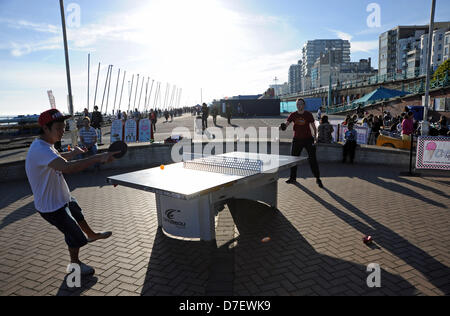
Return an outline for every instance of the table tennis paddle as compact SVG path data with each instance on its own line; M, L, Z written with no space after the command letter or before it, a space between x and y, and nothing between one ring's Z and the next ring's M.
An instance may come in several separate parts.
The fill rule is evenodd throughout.
M127 152L128 148L127 144L125 142L121 141L116 141L109 147L108 152L121 152L112 156L117 159L123 158Z
M284 123L282 123L280 127L282 131L286 131L287 129L287 125Z

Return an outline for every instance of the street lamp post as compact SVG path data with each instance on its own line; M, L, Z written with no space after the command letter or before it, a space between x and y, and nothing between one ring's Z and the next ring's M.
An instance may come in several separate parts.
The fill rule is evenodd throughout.
M60 8L62 24L63 37L65 54L66 71L68 90L69 112L71 116L71 119L69 123L70 127L72 144L73 146L77 146L78 142L78 134L76 125L74 119L74 113L73 100L71 82L70 67L67 38L66 27L65 16L64 1L60 0Z
M436 0L432 0L432 4L430 21L429 30L427 55L426 74L425 98L424 105L424 116L422 124L421 131L423 136L427 136L429 131L428 112L430 104L429 103L430 78L431 74L431 56L433 40L434 23Z

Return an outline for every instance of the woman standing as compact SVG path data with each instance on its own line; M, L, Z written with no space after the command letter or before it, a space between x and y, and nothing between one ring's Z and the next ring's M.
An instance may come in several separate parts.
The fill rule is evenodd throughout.
M318 128L318 143L332 143L333 140L332 135L333 131L334 133L334 129L330 123L329 124L328 116L324 115L326 116L323 116L320 122L320 124Z

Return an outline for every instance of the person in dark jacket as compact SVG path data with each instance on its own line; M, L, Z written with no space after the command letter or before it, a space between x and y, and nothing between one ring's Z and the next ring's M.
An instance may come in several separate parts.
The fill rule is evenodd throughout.
M226 115L228 122L229 125L231 125L232 112L232 108L230 104L227 104L226 107Z
M202 128L204 132L208 127L208 122L207 122L209 115L209 109L206 103L203 103L202 108Z
M103 117L101 113L101 112L98 111L98 106L94 106L94 110L92 114L91 125L94 129L96 129L98 140L98 144L101 145L102 143L102 135L101 126L103 122Z
M354 128L354 123L350 122L348 126L348 131L346 131L345 136L345 144L343 150L343 163L347 162L346 161L347 156L350 156L350 163L352 163L353 165L357 143L357 132Z
M211 113L213 117L213 122L216 127L217 125L217 121L218 111L217 106L213 106L212 111L211 109Z
M332 143L333 139L332 136L333 131L334 133L334 128L330 124L328 118L326 115L321 118L320 124L318 128L318 143Z

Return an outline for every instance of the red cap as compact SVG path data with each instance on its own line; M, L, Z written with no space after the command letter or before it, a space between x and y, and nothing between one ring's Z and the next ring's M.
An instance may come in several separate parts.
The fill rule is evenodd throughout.
M38 122L41 127L42 127L54 121L63 121L71 117L72 116L64 116L61 112L56 109L52 109L42 113L39 118Z

